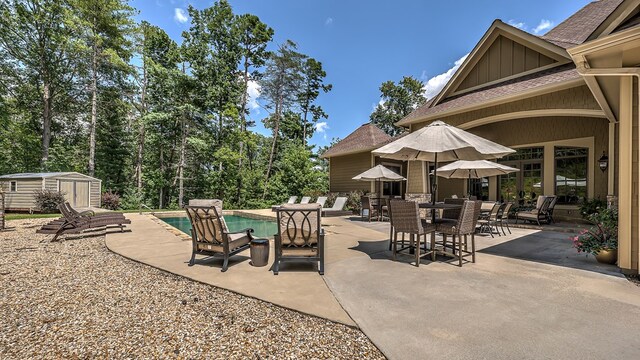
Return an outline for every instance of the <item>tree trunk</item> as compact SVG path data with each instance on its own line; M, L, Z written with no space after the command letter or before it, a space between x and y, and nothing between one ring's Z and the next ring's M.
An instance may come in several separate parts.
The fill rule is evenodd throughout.
M159 164L160 172L161 176L164 176L164 158L163 149L161 146L159 149ZM162 209L163 207L163 198L164 194L163 193L164 181L161 181L159 189L159 208Z
M241 115L240 132L243 137L246 127L246 108L248 100L248 87L249 75L248 77L249 64L248 60L245 56L244 66L244 70L243 77L245 86L244 91L242 96L241 107ZM244 141L240 141L239 146L238 172L237 176L236 189L236 204L240 204L241 200L242 180L242 169L243 161L244 145Z
M95 172L95 161L96 139L97 113L97 81L98 51L97 46L94 43L92 57L92 77L91 90L92 94L91 107L91 114L89 143L89 151L88 174L90 176L94 176Z
M275 153L278 136L279 130L280 115L282 104L282 97L281 95L276 106L276 117L274 126L274 130L272 146L270 154L268 166L266 174L264 187L262 199L264 200L266 197L268 184L270 173L272 167L274 155Z
M143 79L141 93L141 103L140 126L138 135L138 139L135 170L137 188L138 192L142 192L142 173L144 150L145 134L145 130L144 117L146 114L147 108L146 101L147 81L148 83L147 74L146 59L143 59Z
M48 159L51 136L52 112L51 86L46 79L43 85L43 119L42 142L42 152L41 165L45 170Z

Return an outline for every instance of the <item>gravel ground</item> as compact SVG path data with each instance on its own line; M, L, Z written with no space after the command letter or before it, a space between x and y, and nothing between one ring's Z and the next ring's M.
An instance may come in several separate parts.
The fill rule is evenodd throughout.
M17 220L8 222L16 231L0 232L0 359L27 358L201 358L205 357L232 358L337 358L385 358L362 332L339 324L302 314L163 272L120 257L106 249L103 236L65 241L59 243L39 242L46 238L34 232L47 219L35 220Z

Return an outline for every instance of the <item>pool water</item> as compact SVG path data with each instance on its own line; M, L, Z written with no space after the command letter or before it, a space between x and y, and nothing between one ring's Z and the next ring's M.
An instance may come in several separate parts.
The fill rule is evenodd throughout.
M254 229L253 237L270 238L277 232L277 227L275 221L257 220L239 216L229 215L225 215L224 218L230 232L239 231L249 227ZM167 217L165 218L159 218L163 221L189 235L191 234L191 225L188 217Z

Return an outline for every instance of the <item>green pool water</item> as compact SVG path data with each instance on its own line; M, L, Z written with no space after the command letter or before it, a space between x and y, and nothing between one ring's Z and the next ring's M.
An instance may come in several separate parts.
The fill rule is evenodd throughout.
M245 217L230 215L225 215L224 217L225 221L231 232L241 230L247 228L254 228L254 237L271 238L277 231L277 227L275 222L271 221L251 219ZM167 218L159 218L170 225L179 229L188 235L190 235L191 225L189 219L186 217L165 217Z

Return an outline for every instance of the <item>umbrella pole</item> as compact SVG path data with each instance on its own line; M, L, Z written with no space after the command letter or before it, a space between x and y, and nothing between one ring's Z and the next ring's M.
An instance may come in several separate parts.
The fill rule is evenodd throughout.
M437 153L435 153L434 164L434 183L432 186L432 204L435 205L437 196L437 169L438 165L437 160ZM435 224L435 213L436 209L434 207L431 211L432 217L432 224Z
M471 199L471 172L469 172L468 179L468 198Z

